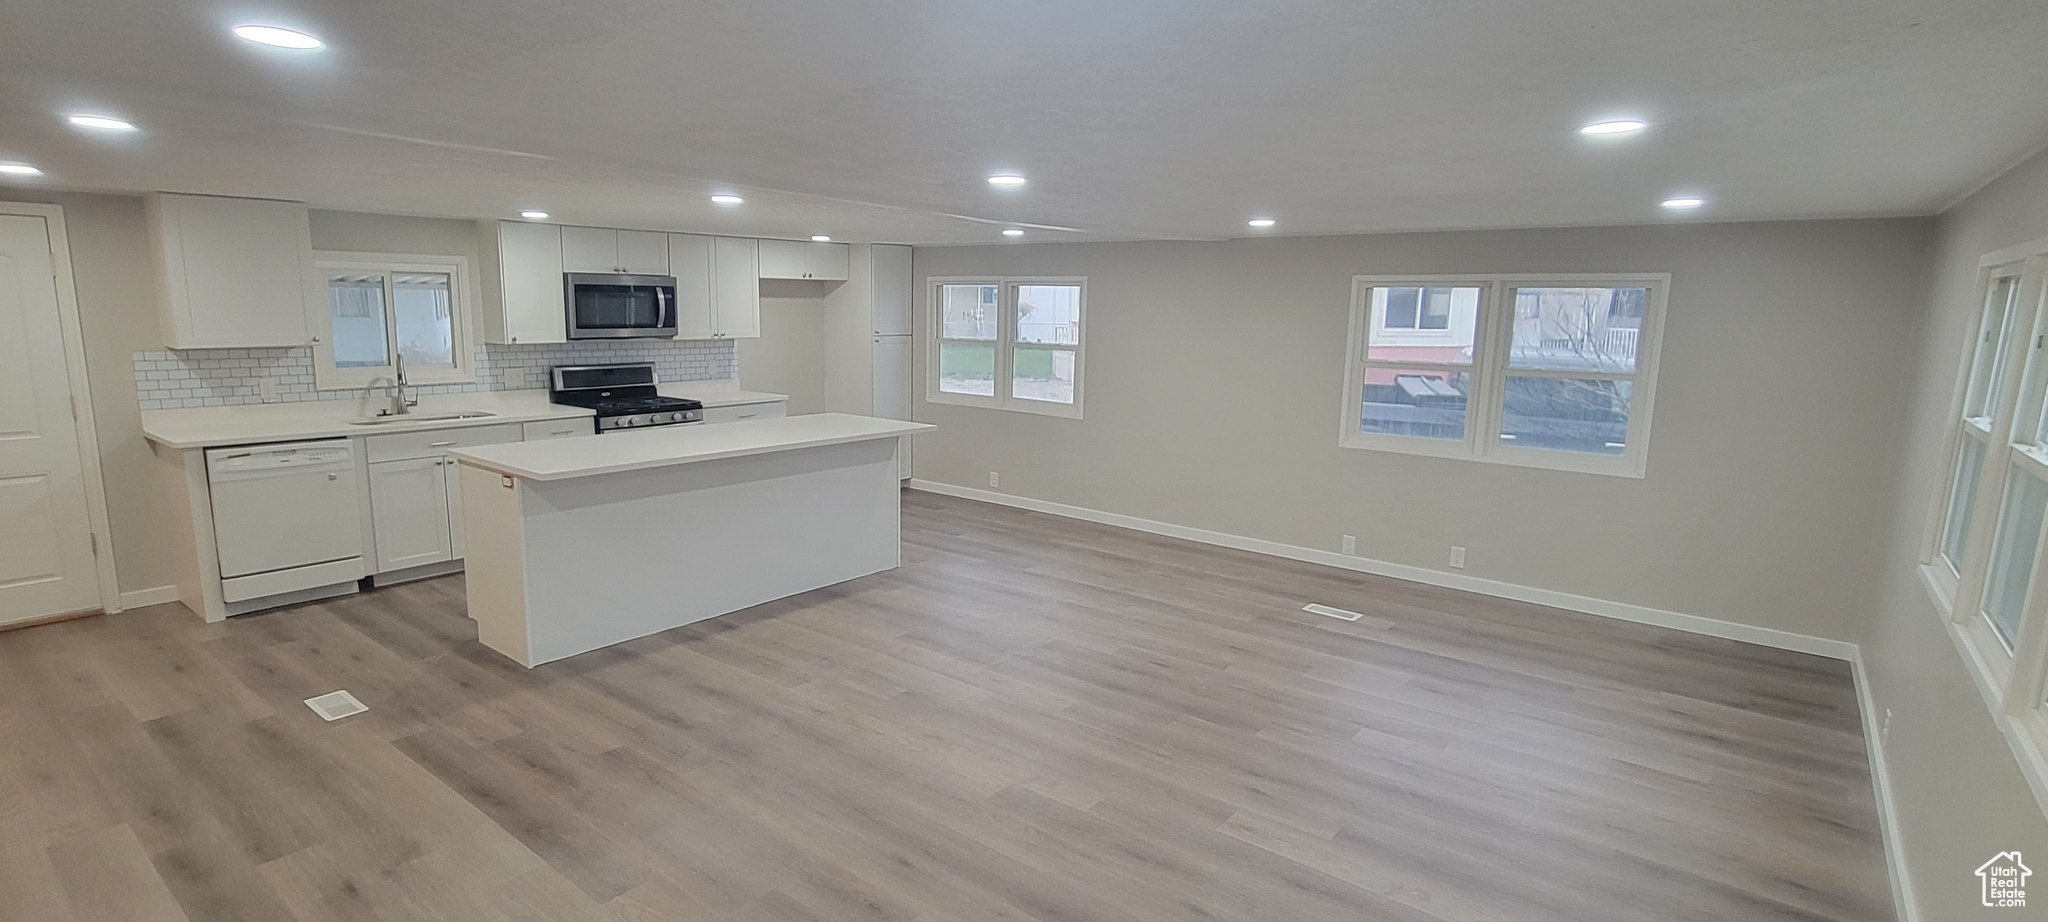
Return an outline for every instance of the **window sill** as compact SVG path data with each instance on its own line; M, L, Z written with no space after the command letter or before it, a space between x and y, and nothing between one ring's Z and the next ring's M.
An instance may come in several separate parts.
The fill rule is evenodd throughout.
M1363 433L1346 433L1340 440L1339 446L1345 449L1388 452L1565 472L1640 479L1645 478L1644 461L1640 457L1579 455L1567 452L1505 447L1476 454L1465 441L1435 440L1419 437L1392 436Z
M972 407L1078 420L1083 418L1080 406L1021 399L1003 401L999 398L952 394L943 392L929 392L924 396L927 403L942 405Z
M1944 626L1984 702L1995 726L2005 740L2043 815L2048 817L2048 752L2042 748L2043 740L2026 724L2028 719L2039 721L2038 711L2030 718L2006 714L2001 693L1989 663L1981 656L1967 626L1943 614ZM1923 580L1932 595L1939 599L1938 587L1923 565Z

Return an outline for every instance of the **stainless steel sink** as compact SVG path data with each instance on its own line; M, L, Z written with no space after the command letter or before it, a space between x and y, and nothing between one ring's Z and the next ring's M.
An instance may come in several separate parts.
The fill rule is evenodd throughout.
M476 419L494 417L496 413L484 411L470 411L466 412L392 415L354 419L350 421L350 425L367 426L376 426L406 423L441 422L452 420Z

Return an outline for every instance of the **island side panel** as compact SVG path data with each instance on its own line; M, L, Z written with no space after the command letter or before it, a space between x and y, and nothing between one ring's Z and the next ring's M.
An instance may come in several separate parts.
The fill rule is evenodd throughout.
M516 485L508 488L501 474L462 463L458 477L465 534L466 572L465 581L470 617L477 622L479 639L483 644L529 667L537 663L531 658L528 628L524 534L521 518L522 496Z
M525 529L531 662L543 663L892 568L900 563L900 487L896 477L894 436L865 441L552 482L520 481Z

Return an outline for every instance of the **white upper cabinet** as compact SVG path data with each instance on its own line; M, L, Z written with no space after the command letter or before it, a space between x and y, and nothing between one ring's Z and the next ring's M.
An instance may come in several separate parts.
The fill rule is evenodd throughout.
M573 272L669 275L669 255L665 233L568 226L560 228L562 272Z
M617 231L612 229L568 226L560 228L561 266L563 272L581 272L608 273L618 271Z
M912 248L908 246L876 244L869 247L872 272L874 334L880 336L904 336L912 333Z
M714 237L686 234L669 234L666 238L670 270L676 281L678 339L717 339L713 313Z
M620 229L617 233L618 266L626 273L645 275L672 275L666 233Z
M160 193L147 196L146 209L159 285L162 334L166 346L171 349L302 346L312 341L305 324L309 308L322 298L314 267L307 205L293 202Z
M759 277L766 279L804 279L808 270L808 246L806 242L772 239L764 239L759 242Z
M781 279L843 281L848 278L849 260L849 245L837 243L764 239L759 241L760 253L759 277L765 279Z
M483 325L486 343L566 343L564 279L564 228L554 225L519 222L485 222L486 247L483 257Z
M714 338L758 338L760 334L760 241L754 239L719 237L713 240L714 259L713 296Z

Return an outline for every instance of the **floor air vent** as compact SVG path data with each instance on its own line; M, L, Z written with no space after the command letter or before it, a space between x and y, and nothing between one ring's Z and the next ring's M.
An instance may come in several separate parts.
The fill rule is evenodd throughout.
M1362 614L1318 604L1305 605L1303 610L1309 612L1346 621L1357 621L1362 618Z
M332 721L364 712L368 708L346 690L342 690L304 700L306 704L326 721Z

